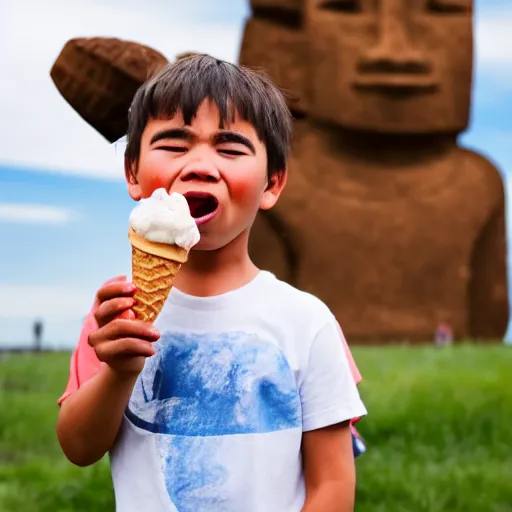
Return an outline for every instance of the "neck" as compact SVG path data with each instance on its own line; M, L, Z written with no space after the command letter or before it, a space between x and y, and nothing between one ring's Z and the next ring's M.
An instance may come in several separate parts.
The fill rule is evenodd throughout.
M217 250L209 251L191 250L188 261L184 264L176 277L174 285L181 291L190 295L202 297L219 295L237 289L251 281L257 275L259 270L250 259L248 252L248 241L249 231L247 230L225 246Z
M316 127L324 133L327 132L330 145L343 154L345 160L349 159L356 163L378 164L380 166L387 166L395 168L402 166L409 168L416 165L424 165L427 161L441 159L457 146L457 133L449 133L416 134L394 133L382 133L348 130L337 126L316 124Z

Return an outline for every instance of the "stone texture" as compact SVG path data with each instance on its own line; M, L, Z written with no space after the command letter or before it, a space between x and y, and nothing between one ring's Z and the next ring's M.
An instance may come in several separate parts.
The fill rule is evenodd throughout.
M254 68L264 69L283 90L287 98L289 107L295 112L304 113L306 109L304 89L305 81L306 64L304 57L306 49L303 31L284 25L280 25L266 19L252 18L247 21L241 45L241 50L239 63Z
M57 88L66 100L82 118L110 142L114 142L126 134L128 109L135 93L142 83L167 63L166 58L152 48L133 42L110 38L93 37L72 39L66 43L51 69L50 75Z
M292 86L301 95L302 114L296 123L288 185L274 210L258 216L249 247L255 262L286 280L326 301L340 322L350 343L363 343L432 340L438 324L448 321L457 337L498 338L505 334L508 318L503 183L495 167L486 158L464 148L457 142L458 135L466 129L469 117L473 53L471 4L468 0L458 2L459 9L447 16L445 2L430 2L430 11L421 11L416 3L397 0L364 3L307 1L300 26L293 28L294 35L303 45L294 57L276 50L274 41L289 37L290 25L281 21L279 13L265 12L263 16L256 8L247 26L239 60L264 68L280 84L286 83L282 75L304 77L304 84ZM270 44L252 28L259 22L274 25Z

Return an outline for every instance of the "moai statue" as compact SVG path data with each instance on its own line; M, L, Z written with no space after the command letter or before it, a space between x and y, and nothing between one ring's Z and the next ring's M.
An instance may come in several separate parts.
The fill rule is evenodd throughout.
M250 249L256 263L325 300L334 312L351 342L428 341L443 318L450 317L455 338L501 338L508 323L504 193L502 180L494 165L481 155L461 146L457 138L469 125L473 55L472 0L251 0L253 15L247 22L241 48L240 63L265 69L288 93L291 108L297 118L287 187L273 212L258 217Z

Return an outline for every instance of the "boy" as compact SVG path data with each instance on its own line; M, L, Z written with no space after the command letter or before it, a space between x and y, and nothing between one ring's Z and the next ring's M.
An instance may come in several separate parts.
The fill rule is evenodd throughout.
M352 511L354 507L355 473L349 421L366 414L345 356L341 330L327 307L313 296L297 290L254 266L248 255L248 235L258 210L272 208L286 183L286 161L293 122L281 93L267 77L202 54L173 63L139 89L130 108L125 165L128 192L135 201L144 198L160 187L186 195L202 236L175 279L175 285L155 325L133 319L134 285L120 277L101 286L73 357L69 385L62 398L57 430L64 454L77 465L94 464L109 451L117 511L244 512Z

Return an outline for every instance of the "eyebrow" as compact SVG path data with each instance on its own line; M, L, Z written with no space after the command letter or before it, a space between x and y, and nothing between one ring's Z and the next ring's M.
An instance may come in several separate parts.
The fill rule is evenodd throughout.
M184 140L191 140L193 137L190 131L185 129L179 128L173 129L166 129L158 132L153 135L150 142L151 145L161 140L177 140L175 139Z
M183 140L190 141L195 137L187 128L175 128L173 129L166 129L158 132L153 135L150 142L151 145L162 140ZM232 143L241 144L245 146L254 154L256 153L255 147L249 139L235 132L227 131L223 131L216 134L213 139L215 144Z
M247 138L235 132L225 131L215 134L214 140L216 144L229 143L236 143L244 145L254 154L256 153L255 147L251 141Z

